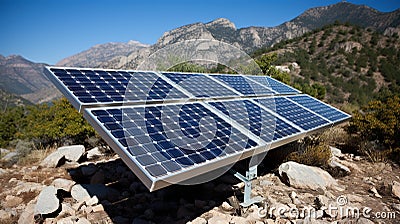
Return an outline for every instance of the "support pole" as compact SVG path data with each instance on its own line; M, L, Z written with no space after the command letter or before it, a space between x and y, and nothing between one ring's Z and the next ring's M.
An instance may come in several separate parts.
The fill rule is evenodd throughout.
M253 204L258 203L264 200L265 199L260 196L257 196L253 198L251 198L252 180L257 178L257 165L253 166L248 168L250 169L247 171L246 172L246 176L244 176L238 172L231 170L231 171L234 175L236 177L240 180L244 182L245 186L244 191L244 200L240 205L244 207L248 207Z

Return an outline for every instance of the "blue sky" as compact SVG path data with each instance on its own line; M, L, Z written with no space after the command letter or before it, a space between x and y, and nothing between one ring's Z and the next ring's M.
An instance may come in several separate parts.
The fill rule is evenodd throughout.
M174 1L92 0L0 0L0 55L7 56L13 54L19 54L32 61L53 64L64 58L80 52L89 48L94 45L110 42L126 42L130 40L135 40L148 44L154 44L157 40L165 32L183 25L198 22L208 22L221 17L231 20L238 28L250 26L263 26L268 27L275 26L292 19L299 15L308 8L333 4L340 0L281 0L277 1L261 0L240 1L236 0L226 1L213 0L192 1L188 0ZM394 11L400 7L400 0L348 0L355 4L364 4L384 12Z

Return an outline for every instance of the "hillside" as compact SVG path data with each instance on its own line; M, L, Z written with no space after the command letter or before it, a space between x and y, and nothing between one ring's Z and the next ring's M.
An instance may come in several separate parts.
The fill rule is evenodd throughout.
M400 76L400 66L398 62L400 55L400 43L399 36L396 32L381 34L372 30L350 25L343 25L338 24L325 27L306 34L301 37L275 45L273 48L263 49L255 52L253 56L269 53L278 53L277 65L285 65L291 68L291 81L294 83L310 85L314 83L318 83L325 86L327 95L326 100L331 103L342 104L349 102L354 105L364 105L375 95L380 91L384 89L388 89L394 92L399 92ZM300 69L295 69L290 65L295 61L300 67Z
M0 90L16 95L20 96L25 99L33 103L39 103L48 102L56 98L61 96L61 94L45 76L44 77L43 71L45 64L41 63L35 63L28 60L20 56L15 55L4 57L0 55L0 79L2 80L0 83Z

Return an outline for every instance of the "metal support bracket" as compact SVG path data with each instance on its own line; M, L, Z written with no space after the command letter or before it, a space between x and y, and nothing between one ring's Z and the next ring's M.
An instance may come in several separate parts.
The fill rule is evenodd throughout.
M253 166L248 168L250 169L247 171L246 172L246 176L244 176L238 172L231 170L231 171L234 175L236 177L240 180L244 182L245 186L244 191L244 200L240 205L244 207L248 207L253 204L258 203L264 200L264 198L260 196L258 196L251 198L252 180L257 178L257 165Z

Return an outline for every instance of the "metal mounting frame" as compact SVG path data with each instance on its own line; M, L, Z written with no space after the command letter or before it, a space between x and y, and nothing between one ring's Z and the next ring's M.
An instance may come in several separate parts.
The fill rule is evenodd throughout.
M248 171L246 171L246 176L244 176L238 172L233 170L231 170L231 171L235 177L244 182L245 186L244 187L244 199L242 203L239 204L244 207L248 207L256 203L260 203L265 199L261 196L251 197L252 181L253 180L257 178L257 165L253 166L249 167Z

